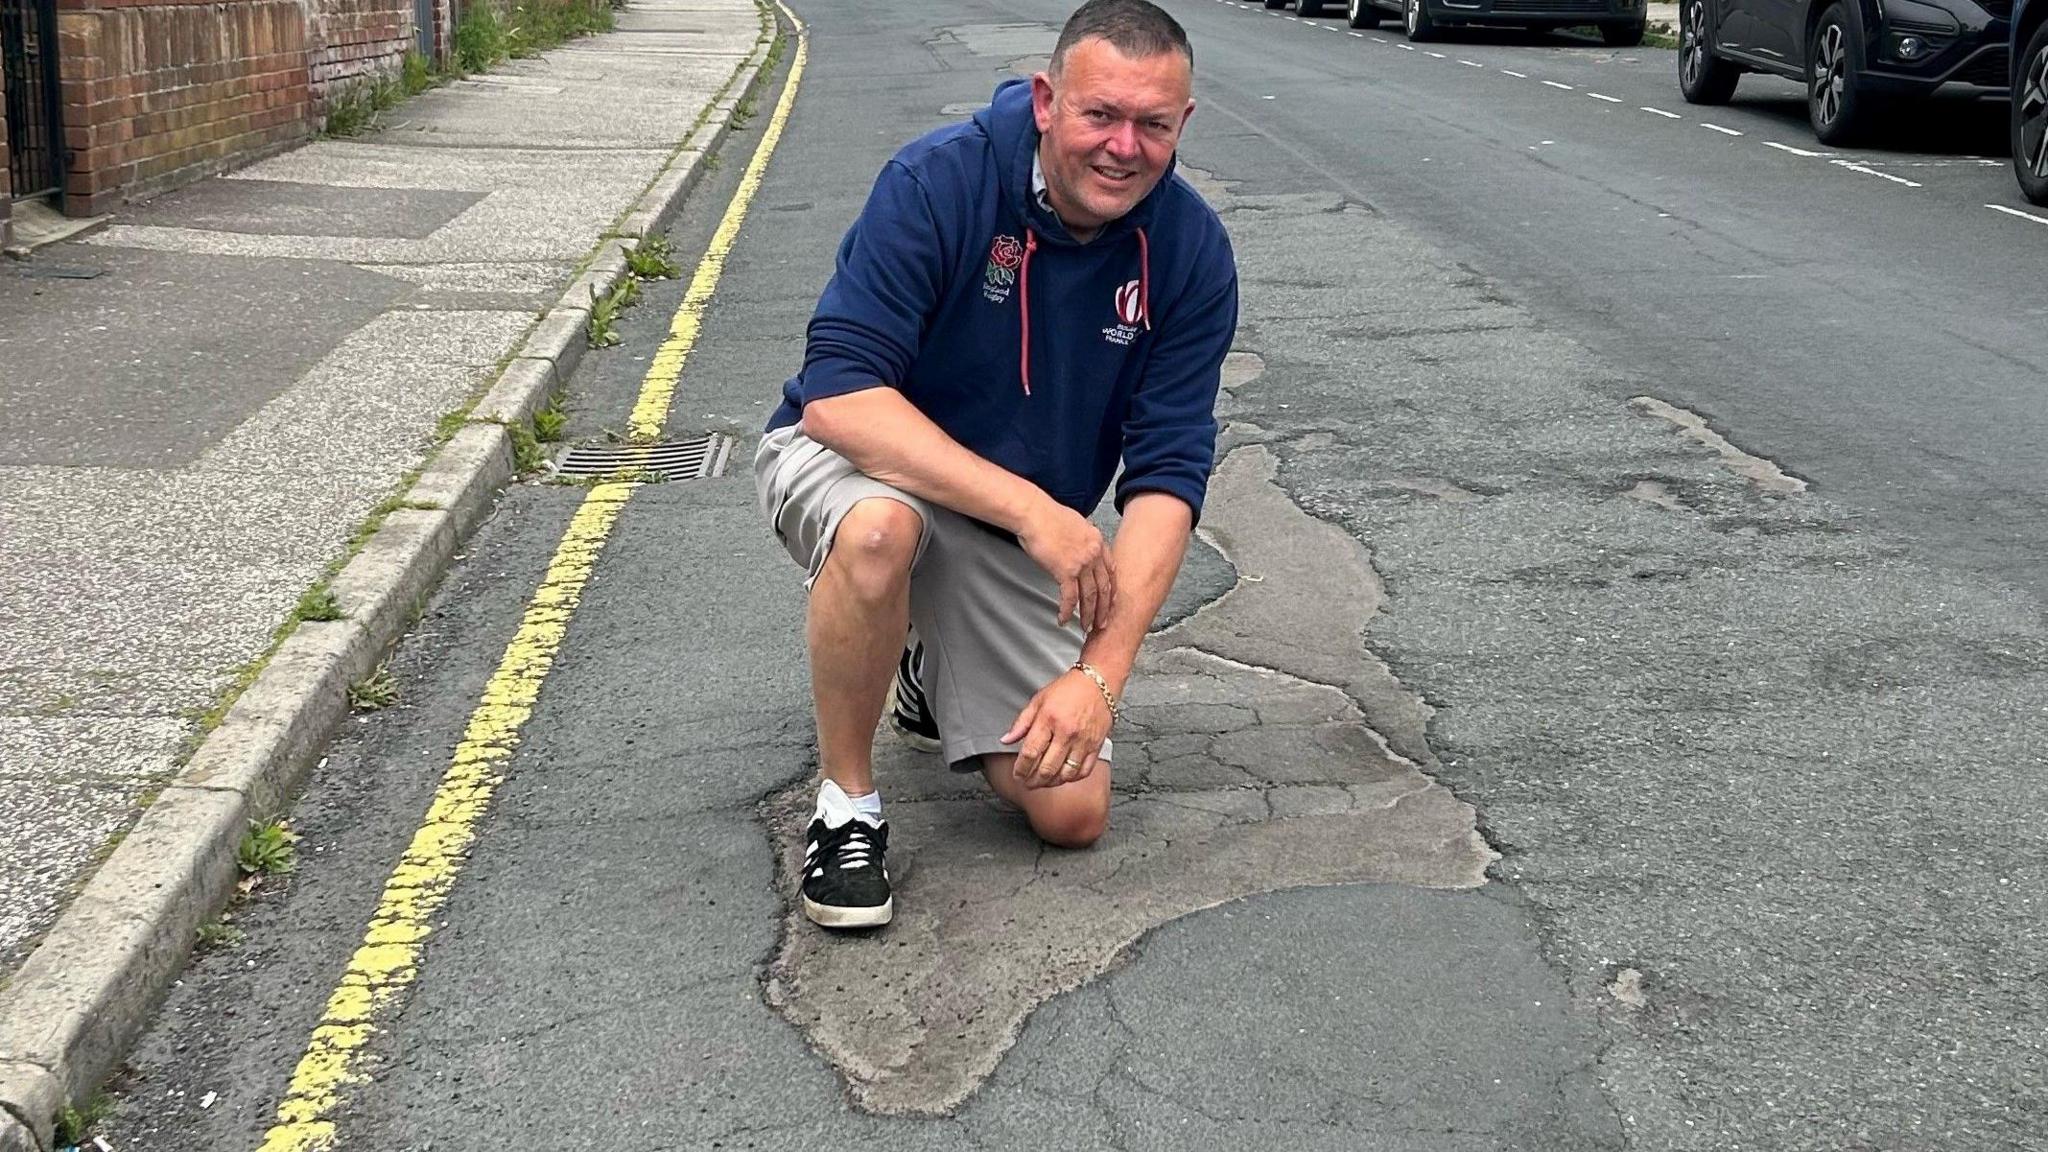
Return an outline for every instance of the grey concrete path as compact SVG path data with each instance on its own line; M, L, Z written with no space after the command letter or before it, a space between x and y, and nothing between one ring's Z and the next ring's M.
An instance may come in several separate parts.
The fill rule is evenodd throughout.
M754 46L764 25L753 0L634 0L611 32L432 91L389 112L381 132L321 142L123 211L106 231L0 268L0 671L0 977L15 967L100 850L133 819L139 798L174 769L202 714L265 647L297 599L430 448L438 417L471 402L603 236L661 168Z

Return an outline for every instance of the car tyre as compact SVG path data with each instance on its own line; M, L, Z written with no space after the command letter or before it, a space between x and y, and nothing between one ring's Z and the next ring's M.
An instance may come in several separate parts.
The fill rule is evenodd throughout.
M1285 7L1287 0L1263 0L1264 8L1270 10L1277 10Z
M1682 0L1679 24L1679 62L1681 95L1689 103L1703 105L1722 105L1732 98L1741 74L1738 67L1714 54L1710 24L1711 0Z
M1404 27L1407 39L1414 42L1426 42L1438 39L1440 30L1427 7L1426 0L1404 0Z
M1354 29L1369 29L1379 27L1382 19L1381 12L1374 0L1349 0L1347 18L1349 26Z
M1809 116L1817 138L1827 146L1849 145L1864 136L1874 116L1876 100L1864 90L1859 47L1844 7L1840 2L1829 5L1816 24L1808 46L1807 78Z
M1644 41L1647 30L1647 20L1641 20L1628 24L1603 24L1600 29L1602 39L1607 46L1618 48L1631 48L1640 46Z
M2034 205L2048 205L2048 24L2042 24L2031 36L2020 56L2021 63L2011 104L2011 135L2015 174L2023 194Z

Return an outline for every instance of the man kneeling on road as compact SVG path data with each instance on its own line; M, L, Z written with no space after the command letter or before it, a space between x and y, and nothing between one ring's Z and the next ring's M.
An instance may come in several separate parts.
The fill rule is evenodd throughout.
M887 833L871 768L872 741L892 688L896 729L963 771L979 771L1049 844L1086 848L1107 829L1112 723L1142 640L1174 581L1205 494L1216 446L1215 397L1238 317L1236 264L1220 219L1171 169L1191 101L1193 54L1180 24L1147 0L1091 0L1069 18L1046 73L1004 83L970 122L935 131L905 147L882 169L863 212L846 235L810 326L803 370L789 382L754 461L764 513L809 579L808 637L822 777L801 885L805 914L823 926L885 925L894 909L884 861ZM1088 518L1114 480L1122 523L1110 548Z

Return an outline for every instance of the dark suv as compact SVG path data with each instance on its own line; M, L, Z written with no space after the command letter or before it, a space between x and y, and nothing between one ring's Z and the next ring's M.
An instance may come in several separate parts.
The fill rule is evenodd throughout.
M1376 28L1386 13L1400 16L1408 40L1421 41L1434 40L1447 25L1513 25L1544 31L1571 26L1597 25L1608 46L1633 47L1642 43L1646 29L1646 0L1341 0L1351 28ZM1326 6L1324 0L1296 0L1301 15L1319 15ZM1266 8L1283 8L1288 0L1264 0ZM1328 7L1340 7L1338 0L1329 0Z
M1830 145L1848 145L1863 135L1880 114L1880 104L1887 98L1927 96L1946 84L2003 92L2010 86L2008 32L2013 0L1680 0L1680 88L1686 100L1700 105L1728 102L1743 71L1771 72L1805 83L1810 118L1819 140Z

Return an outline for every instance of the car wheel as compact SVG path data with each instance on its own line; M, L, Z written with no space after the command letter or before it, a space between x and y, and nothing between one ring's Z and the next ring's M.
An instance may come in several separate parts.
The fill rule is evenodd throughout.
M1270 10L1275 10L1284 8L1286 4L1287 0L1263 0L1264 8Z
M1355 29L1377 28L1381 22L1381 13L1374 0L1350 0L1347 15L1349 26Z
M1860 55L1842 4L1832 4L1819 19L1808 47L1808 98L1810 121L1820 142L1835 146L1851 144L1863 134L1871 119L1873 99L1863 91Z
M1434 21L1427 8L1425 0L1404 0L1404 29L1408 40L1418 42L1425 42L1437 39L1439 32L1439 27Z
M1324 0L1298 0L1297 5L1299 15L1306 17L1315 17L1321 14Z
M1725 104L1731 99L1740 77L1739 68L1714 54L1709 23L1711 0L1684 0L1680 12L1679 44L1680 84L1682 97L1689 103L1707 105Z
M1640 46L1643 42L1646 34L1646 21L1639 21L1629 24L1603 24L1600 29L1604 43L1610 47L1629 48Z
M2048 23L2037 29L2022 52L2018 84L2012 96L2011 133L2015 173L2022 191L2028 200L2037 205L2048 205Z

